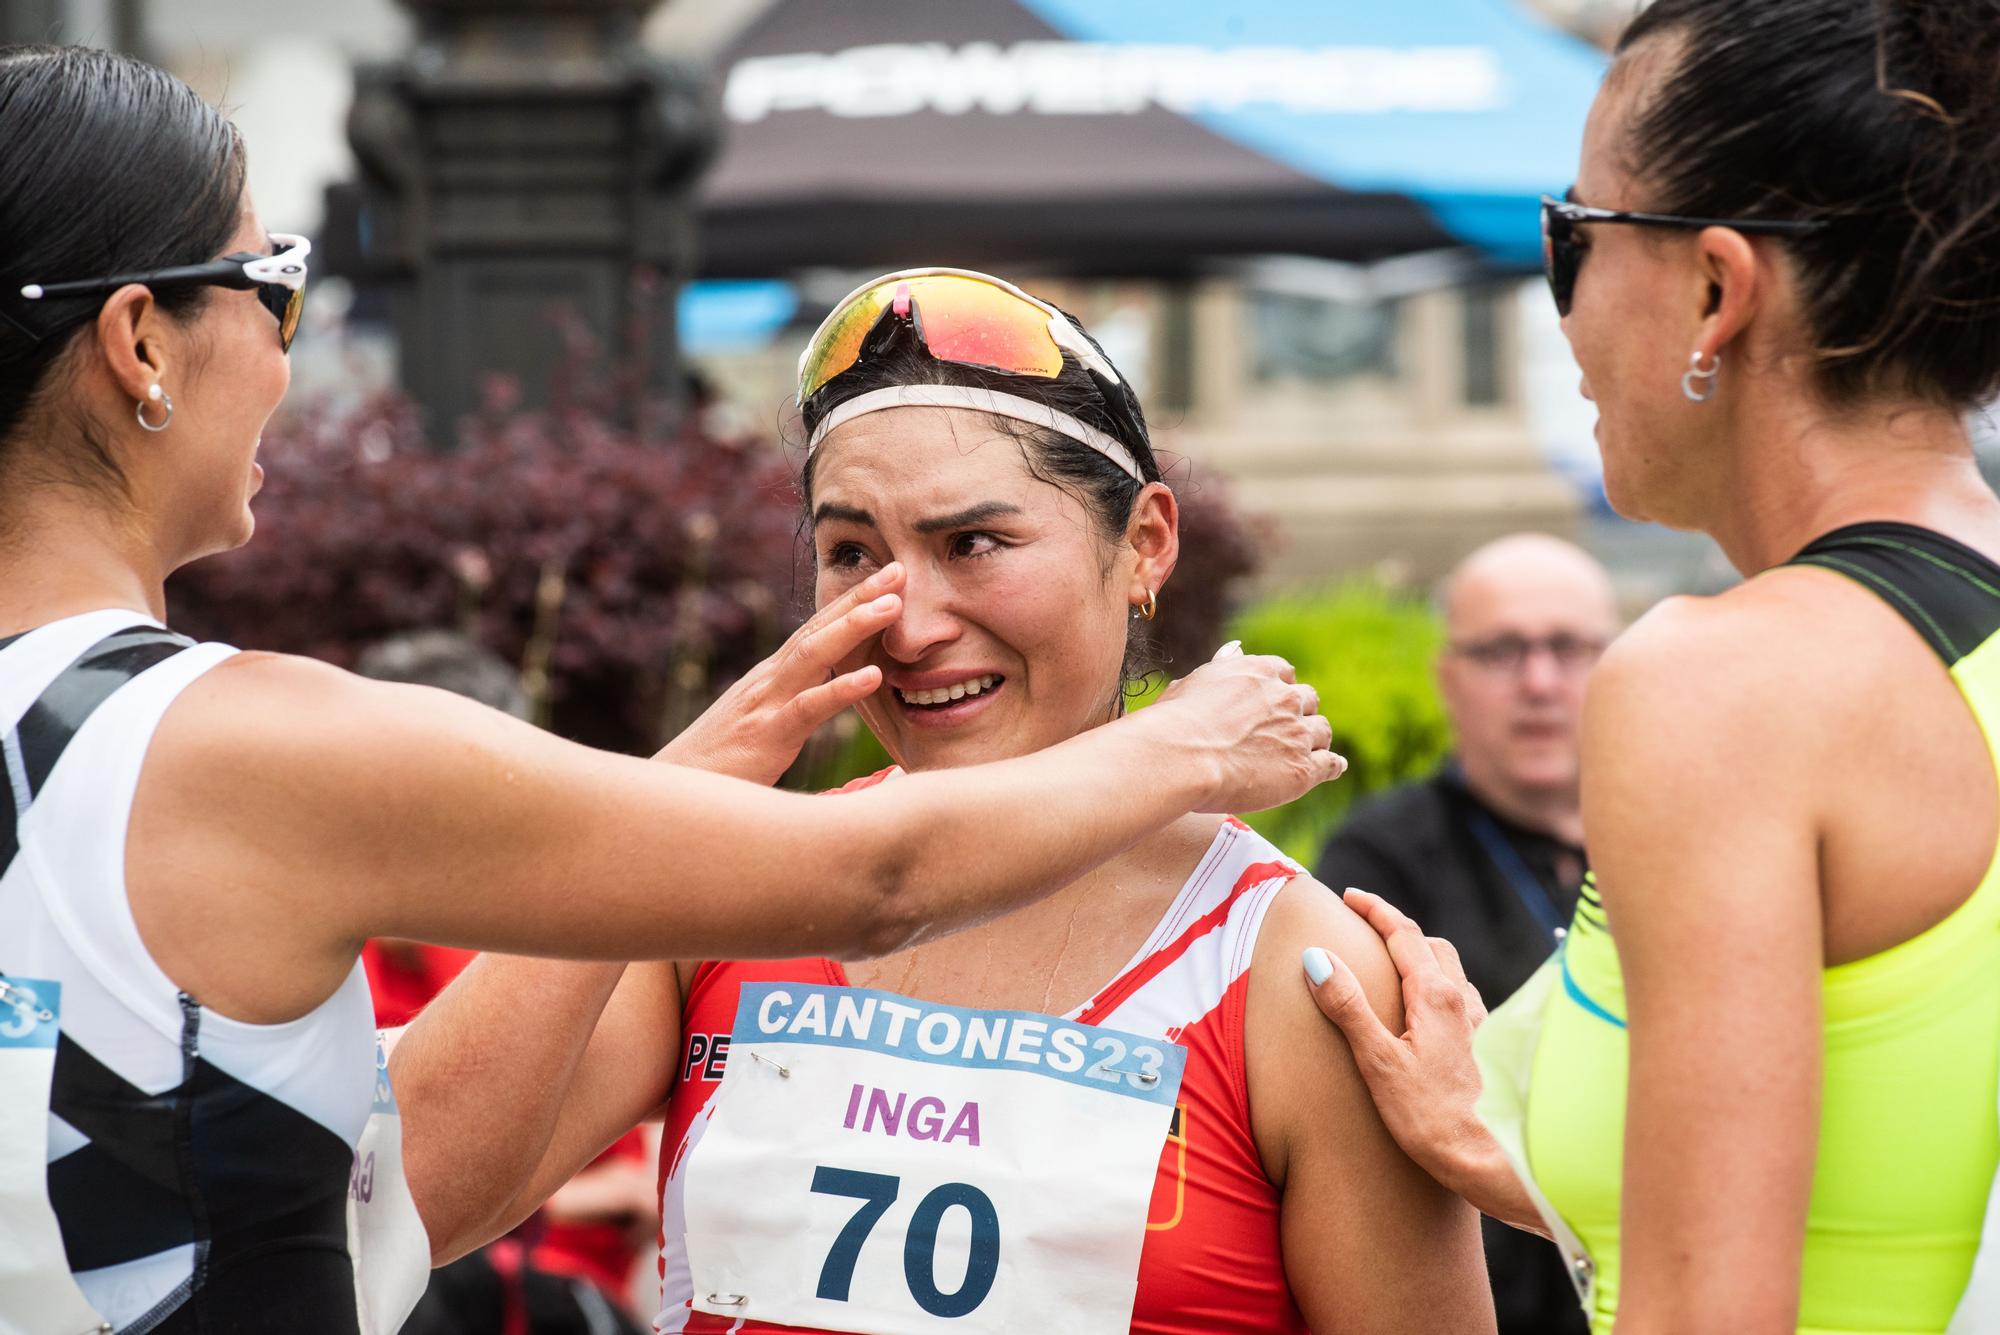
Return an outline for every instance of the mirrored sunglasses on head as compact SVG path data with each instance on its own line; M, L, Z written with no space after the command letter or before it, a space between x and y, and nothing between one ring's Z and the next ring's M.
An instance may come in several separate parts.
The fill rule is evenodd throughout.
M132 283L154 288L203 285L253 291L277 322L281 349L288 352L295 338L302 313L311 242L298 234L272 233L273 254L236 253L205 263L120 274L101 278L27 284L19 290L22 299L32 302L90 296L105 296Z
M803 405L861 362L887 351L901 335L912 337L936 360L1006 375L1052 380L1062 376L1066 354L1092 375L1107 410L1133 441L1146 439L1122 376L1066 315L1004 280L970 270L936 268L899 271L862 285L835 306L800 353L798 401ZM822 412L839 401L825 402Z

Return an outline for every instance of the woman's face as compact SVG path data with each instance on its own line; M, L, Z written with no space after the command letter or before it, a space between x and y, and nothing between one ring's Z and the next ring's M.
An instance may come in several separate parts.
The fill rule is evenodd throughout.
M1606 495L1614 509L1628 518L1692 527L1704 507L1698 495L1715 470L1706 465L1722 415L1686 399L1680 386L1708 306L1710 281L1701 264L1694 232L1636 225L1584 223L1577 232L1586 249L1577 277L1570 313L1561 323L1582 373L1580 392L1598 406L1597 440L1603 460ZM1657 208L1645 184L1626 168L1628 115L1664 63L1642 50L1623 57L1625 66L1605 81L1588 118L1573 198L1587 206L1643 212Z
M892 560L907 568L903 616L842 668L874 663L883 670L884 683L858 710L898 764L915 771L1023 755L1049 746L1115 716L1131 607L1164 580L1176 550L1172 493L1154 483L1135 508L1136 546L1106 542L1079 499L1030 475L1020 445L982 414L958 409L907 407L870 413L835 429L818 450L812 495L818 602L823 604Z
M176 531L164 535L164 545L182 561L243 545L255 530L250 504L264 477L255 457L264 427L288 388L291 364L280 344L277 319L260 303L257 292L212 287L202 308L172 339L160 383L175 402L175 416L166 433L136 442L139 453L156 455L164 467L158 475ZM269 253L273 246L246 193L242 222L222 254ZM149 405L148 416L157 422L158 410Z

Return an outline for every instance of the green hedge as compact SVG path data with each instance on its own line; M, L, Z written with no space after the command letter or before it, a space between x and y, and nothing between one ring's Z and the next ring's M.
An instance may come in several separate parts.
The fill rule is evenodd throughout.
M1448 730L1436 689L1432 667L1442 639L1442 626L1424 601L1388 592L1372 582L1349 582L1320 591L1278 598L1249 609L1231 631L1249 651L1274 653L1290 659L1302 679L1319 689L1323 712L1334 724L1333 748L1349 760L1346 776L1287 806L1247 817L1249 823L1293 857L1310 863L1355 798L1428 774L1449 749Z
M1334 748L1350 762L1346 776L1287 806L1247 817L1250 823L1290 855L1309 864L1355 798L1429 773L1448 748L1448 731L1435 688L1432 666L1443 634L1435 616L1421 600L1387 592L1375 583L1357 581L1267 601L1244 612L1229 628L1249 652L1282 654L1320 691L1322 710L1334 723ZM883 767L889 762L876 739L851 714L840 720L840 732L827 747L827 758L809 766L808 787L828 788ZM1142 708L1154 691L1134 705Z

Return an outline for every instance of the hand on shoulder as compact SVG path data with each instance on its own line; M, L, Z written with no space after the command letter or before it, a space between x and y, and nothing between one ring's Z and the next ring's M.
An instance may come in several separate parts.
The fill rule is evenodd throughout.
M1346 1136L1358 1122L1379 1124L1347 1043L1322 1016L1300 976L1299 961L1306 947L1321 947L1342 961L1358 980L1367 1003L1390 1033L1400 1033L1404 1026L1404 1001L1399 977L1381 938L1331 891L1308 875L1299 875L1279 890L1266 911L1252 964L1245 1020L1245 1041L1254 1116L1259 1142L1274 1181L1283 1182L1290 1136L1295 1130L1341 1122Z
M1302 950L1323 947L1348 969L1388 1042L1405 1029L1405 986L1380 935L1335 895L1310 877L1298 876L1279 892L1267 911L1254 957L1245 1025L1252 1128L1270 1178L1281 1190L1287 1272L1301 1309L1315 1329L1490 1331L1493 1320L1475 1212L1405 1153L1393 1135L1343 1034L1323 1018L1299 969ZM1410 1004L1429 1005L1436 998L1414 997Z

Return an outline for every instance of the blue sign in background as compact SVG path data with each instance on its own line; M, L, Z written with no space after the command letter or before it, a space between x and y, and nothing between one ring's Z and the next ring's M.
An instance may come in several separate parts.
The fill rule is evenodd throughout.
M1305 113L1268 104L1194 111L1189 117L1226 138L1345 190L1407 194L1426 206L1443 226L1501 262L1532 266L1540 264L1539 195L1561 193L1575 173L1585 119L1607 64L1604 54L1536 17L1513 0L1430 0L1399 4L1351 0L1015 0L1027 10L1074 41L1178 43L1216 47L1479 47L1491 52L1503 78L1499 106L1478 110Z

